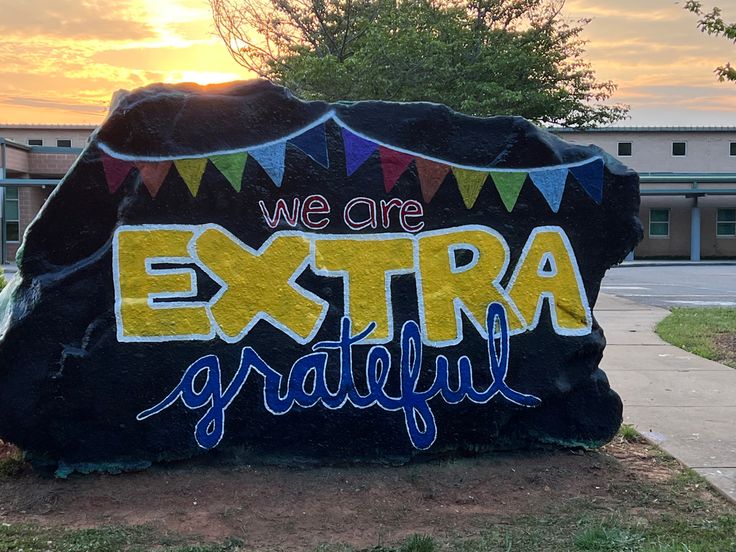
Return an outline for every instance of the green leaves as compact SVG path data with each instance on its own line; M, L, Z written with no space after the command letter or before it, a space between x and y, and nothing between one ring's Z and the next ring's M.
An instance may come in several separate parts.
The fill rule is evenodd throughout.
M372 99L439 102L470 115L520 115L538 122L583 127L608 124L626 117L627 106L603 104L616 88L612 82L597 82L592 68L582 57L581 26L569 26L558 20L553 0L494 1L370 0L356 1L323 0L307 10L299 0L278 0L276 9L282 22L287 19L294 34L281 42L267 62L267 77L289 88L301 97L328 101Z
M703 11L701 2L694 0L689 0L684 4L683 8L701 17L697 23L698 28L709 35L722 36L732 41L736 42L736 22L728 24L721 15L722 11L717 7L713 7L709 13ZM716 67L714 71L721 82L728 80L736 82L736 69L728 62L723 65Z

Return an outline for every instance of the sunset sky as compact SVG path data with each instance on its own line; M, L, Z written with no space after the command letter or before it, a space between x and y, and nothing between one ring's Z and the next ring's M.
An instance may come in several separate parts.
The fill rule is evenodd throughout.
M206 83L245 79L250 75L231 59L212 27L207 0L119 0L111 3L99 0L0 0L0 123L100 123L112 93L120 88L131 89L150 83L188 81ZM718 83L712 69L730 60L736 63L736 46L725 39L701 34L696 27L696 18L672 0L568 0L564 12L571 19L592 17L584 35L588 42L586 59L591 62L601 80L612 80L620 86L613 100L631 105L630 118L622 125L736 125L736 83ZM727 20L736 20L736 0L704 0L704 6L720 5Z

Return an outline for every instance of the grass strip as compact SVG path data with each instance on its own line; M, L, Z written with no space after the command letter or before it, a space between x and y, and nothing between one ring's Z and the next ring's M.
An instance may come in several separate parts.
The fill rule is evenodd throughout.
M671 313L657 325L656 332L664 340L691 353L725 364L736 369L736 308L674 308Z

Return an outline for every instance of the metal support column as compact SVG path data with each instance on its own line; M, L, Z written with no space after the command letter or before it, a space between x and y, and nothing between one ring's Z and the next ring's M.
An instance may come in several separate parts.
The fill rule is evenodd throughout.
M700 211L698 203L698 196L693 196L693 203L691 209L691 234L690 257L691 261L701 261L701 234Z

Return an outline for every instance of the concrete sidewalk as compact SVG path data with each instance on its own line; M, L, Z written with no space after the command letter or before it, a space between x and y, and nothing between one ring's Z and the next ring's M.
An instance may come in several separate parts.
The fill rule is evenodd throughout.
M612 386L622 397L624 404L624 421L634 425L641 434L702 475L728 497L736 502L736 369L690 354L661 340L653 331L654 326L670 312L664 309L640 304L602 293L593 312L606 334L607 342L601 366L606 371Z

